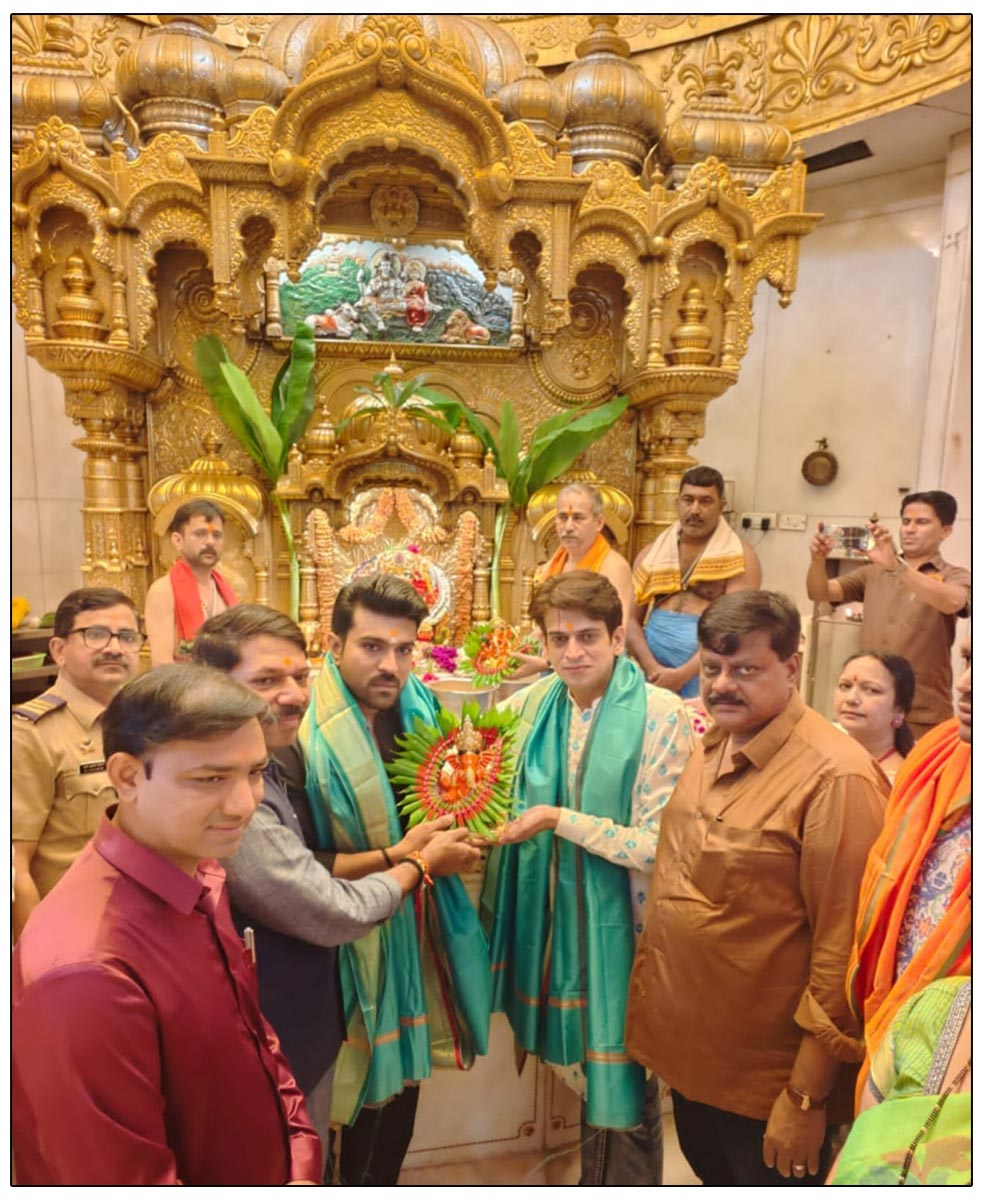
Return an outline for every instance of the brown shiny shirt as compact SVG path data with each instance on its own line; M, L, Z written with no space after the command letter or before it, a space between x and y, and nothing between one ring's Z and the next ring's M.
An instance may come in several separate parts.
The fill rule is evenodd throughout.
M957 618L969 615L971 600L971 576L968 570L947 563L937 555L919 568L919 572L961 588L965 591L965 606L958 614L945 614L920 600L903 579L904 572L893 573L876 564L868 565L837 579L843 591L843 602L862 601L864 606L860 649L902 655L909 660L915 673L916 685L910 720L917 725L937 725L953 716L952 697L953 684L951 654Z
M785 708L726 763L728 735L714 725L689 761L664 812L644 928L638 943L630 987L625 1039L629 1052L689 1099L755 1119L767 1119L774 1101L789 1078L803 1032L813 1033L832 1057L849 1063L863 1058L859 1031L846 1003L845 980L861 878L869 849L882 826L887 783L865 750L811 709L794 693Z

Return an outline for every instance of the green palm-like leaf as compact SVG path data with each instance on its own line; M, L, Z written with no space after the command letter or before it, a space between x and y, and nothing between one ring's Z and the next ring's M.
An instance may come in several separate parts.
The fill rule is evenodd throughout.
M564 427L554 430L549 440L541 442L542 448L534 459L531 451L532 466L528 482L528 487L530 494L550 482L570 466L579 455L612 427L628 407L630 397L621 395L596 408L578 415Z
M242 370L229 360L222 364L220 369L228 390L238 405L239 411L249 427L260 452L255 461L274 484L280 478L278 469L282 448L281 440L268 415L263 408L248 378Z
M273 424L281 440L281 453L278 475L283 474L290 449L303 435L314 411L314 392L313 371L316 359L316 347L313 331L307 326L302 324L297 327L285 372L278 374L277 381L280 385L274 387L274 406L280 400L273 418Z
M517 417L514 409L510 401L505 400L502 406L501 420L499 435L499 455L502 471L506 480L514 479L518 468L521 439L521 434Z
M198 339L195 346L195 357L198 371L214 403L220 418L242 447L256 463L260 463L262 452L251 427L243 414L237 397L228 385L222 370L223 365L230 362L226 349L220 340L212 334Z

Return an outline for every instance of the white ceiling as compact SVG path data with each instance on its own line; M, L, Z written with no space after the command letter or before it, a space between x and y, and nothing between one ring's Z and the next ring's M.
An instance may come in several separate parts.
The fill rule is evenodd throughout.
M857 140L866 140L874 157L821 171L809 179L810 192L852 181L946 160L951 137L971 127L971 85L966 85L886 115L859 122L804 141L804 154L808 156Z

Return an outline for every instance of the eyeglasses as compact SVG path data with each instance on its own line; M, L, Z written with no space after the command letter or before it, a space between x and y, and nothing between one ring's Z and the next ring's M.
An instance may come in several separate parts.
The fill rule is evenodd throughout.
M103 626L91 626L71 630L68 636L75 634L81 634L86 647L93 650L101 650L108 646L113 638L117 639L121 648L128 650L135 650L141 648L145 640L144 635L135 630L125 629L118 631L113 631Z

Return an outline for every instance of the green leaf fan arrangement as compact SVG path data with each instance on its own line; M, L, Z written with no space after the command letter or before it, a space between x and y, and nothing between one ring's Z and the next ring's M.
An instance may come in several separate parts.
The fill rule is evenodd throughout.
M522 648L521 640L513 629L500 620L475 624L464 637L463 647L465 658L461 665L461 671L470 676L477 687L495 686L511 676L518 668L520 664L513 654Z
M247 376L232 360L223 342L213 335L202 336L195 344L195 361L200 376L214 404L217 414L245 452L250 456L274 488L285 471L290 450L302 438L313 415L315 393L313 376L316 354L313 330L300 323L295 333L289 359L283 363L273 383L269 415L265 410ZM287 506L273 490L271 500L279 515L290 560L290 615L296 622L299 614L300 579L298 558Z
M393 784L404 792L398 806L410 826L452 814L458 826L485 837L509 818L511 807L510 793L515 767L513 739L519 715L493 708L482 714L474 702L465 702L460 720L445 710L438 711L436 727L416 717L414 729L397 739L398 755L385 766Z

